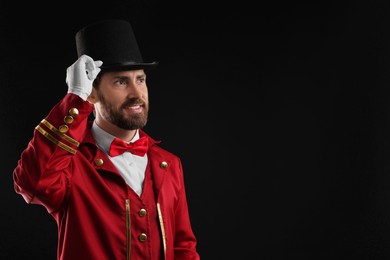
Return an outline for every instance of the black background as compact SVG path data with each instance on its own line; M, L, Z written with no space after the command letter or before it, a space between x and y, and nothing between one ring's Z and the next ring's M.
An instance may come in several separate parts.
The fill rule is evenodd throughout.
M181 156L184 168L191 218L198 241L198 249L202 259L262 259L266 260L303 259L390 259L390 7L388 1L297 1L265 3L254 1L250 4L243 1L228 3L193 1L169 2L135 0L83 3L51 1L47 4L28 3L13 7L2 7L0 13L0 81L2 157L0 231L0 259L55 259L57 238L55 220L40 206L28 205L13 190L12 172L36 125L66 93L65 70L77 59L74 35L83 25L104 18L122 18L131 21L145 61L160 61L159 67L148 74L151 108L150 121L145 129L152 137L162 140L162 146Z

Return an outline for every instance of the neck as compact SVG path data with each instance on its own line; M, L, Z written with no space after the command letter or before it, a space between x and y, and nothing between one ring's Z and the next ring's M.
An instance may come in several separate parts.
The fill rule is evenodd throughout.
M96 118L95 121L98 126L105 131L114 136L126 142L128 142L132 140L132 139L135 135L137 130L125 130L120 128L113 124L103 120Z

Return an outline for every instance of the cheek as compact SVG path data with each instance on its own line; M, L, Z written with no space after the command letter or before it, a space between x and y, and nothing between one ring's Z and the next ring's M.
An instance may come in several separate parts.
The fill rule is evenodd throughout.
M120 92L110 92L112 93L107 93L104 97L105 101L113 107L117 107L123 104L126 100L126 93Z
M147 99L148 99L148 89L146 88L143 94L144 98Z
M111 97L110 102L111 103L113 107L118 107L122 105L127 99L126 95L122 94L124 95L116 95Z

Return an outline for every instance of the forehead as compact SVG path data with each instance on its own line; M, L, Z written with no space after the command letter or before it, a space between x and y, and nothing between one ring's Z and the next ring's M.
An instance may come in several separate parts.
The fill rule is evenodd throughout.
M102 77L112 78L123 77L129 77L131 78L145 76L145 73L143 69L138 69L140 70L132 70L114 71L108 71L103 73Z

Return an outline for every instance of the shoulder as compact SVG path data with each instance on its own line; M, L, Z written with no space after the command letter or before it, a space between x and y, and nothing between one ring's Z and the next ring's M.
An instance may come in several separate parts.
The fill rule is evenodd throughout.
M164 156L164 157L168 157L175 160L180 160L179 156L176 154L162 147L158 144L154 144L149 148L160 154Z
M161 140L157 140L153 138L145 132L141 130L140 131L140 136L147 136L149 140L149 143L150 147L149 148L151 153L155 155L157 154L161 157L168 158L172 161L175 161L180 162L180 159L178 155L168 150L160 145L160 144L162 141Z

